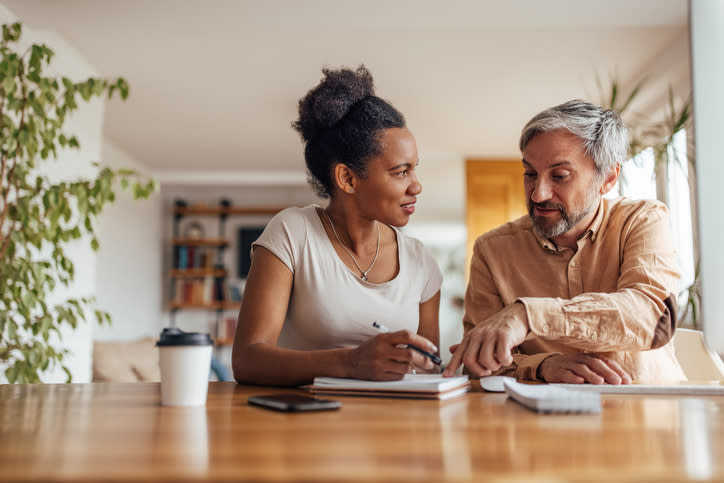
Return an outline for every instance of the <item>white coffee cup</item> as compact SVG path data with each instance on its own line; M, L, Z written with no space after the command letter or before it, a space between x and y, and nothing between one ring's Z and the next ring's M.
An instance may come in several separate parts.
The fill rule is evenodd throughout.
M196 406L205 405L206 401L213 343L208 333L185 332L175 328L164 328L156 345L159 349L159 363L161 375L161 404L165 406Z

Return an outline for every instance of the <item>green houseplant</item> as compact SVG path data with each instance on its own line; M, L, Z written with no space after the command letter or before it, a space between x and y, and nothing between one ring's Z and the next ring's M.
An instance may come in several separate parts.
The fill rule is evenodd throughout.
M16 52L22 29L19 23L3 25L0 51L0 366L9 382L40 382L40 375L51 366L60 366L71 380L70 372L63 362L67 350L58 345L62 326L75 327L91 313L99 323L110 322L110 314L94 309L92 297L73 298L51 305L46 300L56 288L70 285L74 278L74 264L66 254L67 243L87 237L94 251L98 248L95 223L104 206L114 200L114 185L132 189L134 198L147 197L155 188L154 180L143 180L136 172L98 167L96 178L57 182L52 181L38 169L41 163L56 159L59 150L80 147L78 138L62 129L70 113L95 96L119 94L124 100L129 93L125 79L110 80L90 78L82 82L74 82L67 78L43 75L55 53L45 45L32 45L22 53Z

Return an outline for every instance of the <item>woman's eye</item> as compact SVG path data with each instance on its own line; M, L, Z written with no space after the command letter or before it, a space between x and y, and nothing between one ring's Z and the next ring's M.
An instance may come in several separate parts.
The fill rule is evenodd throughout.
M524 172L524 178L529 179L531 179L535 177L537 175L534 173Z

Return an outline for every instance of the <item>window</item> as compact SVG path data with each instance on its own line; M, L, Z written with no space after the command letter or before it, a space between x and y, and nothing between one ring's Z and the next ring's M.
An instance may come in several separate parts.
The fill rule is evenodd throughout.
M690 187L688 178L687 135L686 130L681 130L673 137L666 166L660 168L658 172L667 178L660 184L661 197L670 211L674 245L678 255L681 274L680 289L691 286L695 277L695 260ZM635 199L657 199L656 163L653 150L648 148L622 165L620 180L608 196L620 195Z

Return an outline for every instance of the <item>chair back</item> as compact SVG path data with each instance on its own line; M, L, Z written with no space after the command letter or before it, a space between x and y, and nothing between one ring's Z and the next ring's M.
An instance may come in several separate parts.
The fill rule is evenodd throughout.
M718 354L710 350L706 345L702 332L697 330L679 328L675 330L674 343L675 354L687 378L692 381L699 381L720 380L724 379L724 364Z

